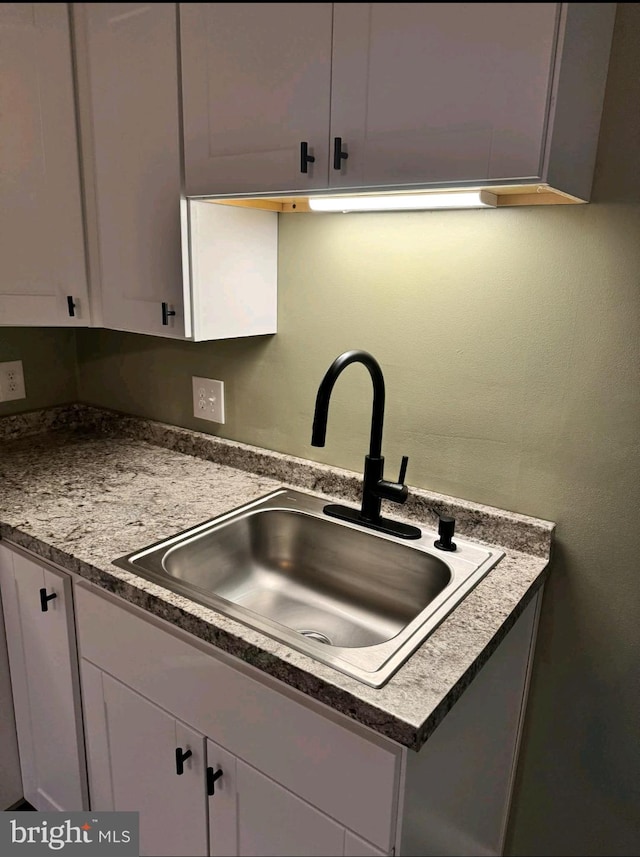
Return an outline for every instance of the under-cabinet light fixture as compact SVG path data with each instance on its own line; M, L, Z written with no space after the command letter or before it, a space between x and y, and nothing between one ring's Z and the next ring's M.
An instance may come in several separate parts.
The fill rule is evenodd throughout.
M458 208L495 208L497 204L497 195L482 190L476 191L411 194L357 196L309 197L309 206L312 211L325 212L385 211Z

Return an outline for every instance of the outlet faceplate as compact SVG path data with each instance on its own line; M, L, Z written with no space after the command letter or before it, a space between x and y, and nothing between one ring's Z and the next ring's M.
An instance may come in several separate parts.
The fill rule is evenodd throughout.
M0 363L0 401L6 401L26 398L22 361L13 361Z
M192 377L194 416L202 419L221 423L225 423L224 394L224 382L220 381L196 377Z

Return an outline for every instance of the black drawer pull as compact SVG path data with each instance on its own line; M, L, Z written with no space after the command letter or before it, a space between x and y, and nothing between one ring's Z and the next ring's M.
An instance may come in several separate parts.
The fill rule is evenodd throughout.
M176 774L181 776L184 772L184 761L192 756L192 751L189 749L183 752L182 748L178 747L175 751L176 767Z
M42 588L39 590L40 594L40 598L41 608L42 612L48 612L48 602L56 598L57 594L54 592L48 595L45 588Z
M73 296L67 296L68 313L70 317L75 317L75 312L76 304L73 299Z
M223 773L222 769L215 770L211 767L207 767L207 795L211 796L215 794L215 782L222 777Z

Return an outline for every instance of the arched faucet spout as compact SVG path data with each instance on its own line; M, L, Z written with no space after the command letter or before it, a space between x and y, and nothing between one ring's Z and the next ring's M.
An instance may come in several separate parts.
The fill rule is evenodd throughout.
M369 453L365 458L361 511L332 503L324 508L325 514L405 538L420 538L421 532L419 528L381 517L381 499L404 504L408 494L404 479L408 458L403 457L398 483L383 479L384 459L381 454L385 399L385 387L383 374L379 364L370 353L360 350L349 350L338 356L330 366L320 383L316 398L311 441L313 446L321 447L325 445L329 403L336 380L345 368L352 363L361 362L369 371L373 385L373 401Z
M335 359L325 374L321 382L317 393L311 440L313 446L321 447L325 445L329 403L332 391L338 377L347 366L356 362L362 363L369 371L373 384L373 404L369 455L378 459L381 455L385 399L385 387L383 373L376 359L368 352L361 350L352 350L343 353Z

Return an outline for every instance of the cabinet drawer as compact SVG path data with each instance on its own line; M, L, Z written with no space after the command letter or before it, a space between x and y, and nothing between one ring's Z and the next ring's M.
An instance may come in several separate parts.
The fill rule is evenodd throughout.
M80 655L269 776L383 850L391 850L395 831L401 748L374 735L370 740L335 721L339 716L327 709L327 716L292 698L292 691L283 685L283 693L246 673L252 669L238 660L238 670L198 641L194 646L131 609L78 585L75 593Z

